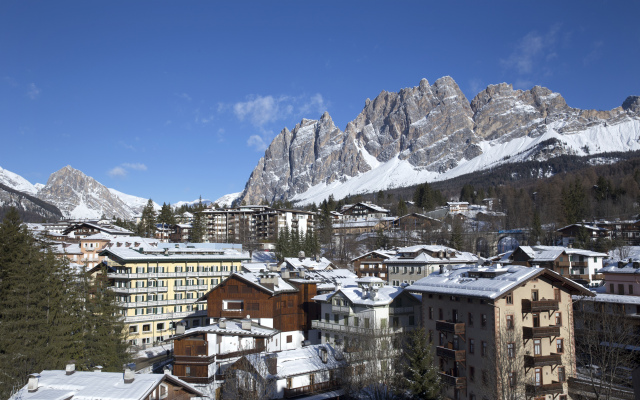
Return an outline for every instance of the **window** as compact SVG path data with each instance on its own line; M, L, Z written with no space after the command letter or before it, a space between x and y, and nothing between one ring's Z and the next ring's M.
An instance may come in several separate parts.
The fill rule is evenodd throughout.
M487 324L487 315L485 314L481 314L481 326L482 328L486 328Z
M507 350L508 358L515 358L515 343L507 343Z
M566 367L560 366L558 368L558 381L560 382L564 382L566 381L565 368Z
M292 335L287 335L286 340L287 343L292 343Z
M191 376L191 368L190 366L186 366L185 369L185 376Z
M538 296L538 290L536 289L532 289L531 292L531 300L534 301L538 301L539 297Z
M559 338L560 339L556 339L556 352L559 353L563 353L563 339Z
M623 295L624 293L624 285L622 284L618 284L618 294Z
M325 318L326 322L330 322L330 315L329 313L325 313Z
M348 316L344 316L343 320L343 324L346 326L350 325L349 324L349 318Z
M510 293L506 295L506 304L511 305L513 304L513 295L514 294Z
M444 320L443 313L443 312L442 308L439 308L439 320Z
M137 333L138 331L138 326L136 325L130 325L129 328L129 333L132 334Z
M514 372L509 372L509 386L511 387L515 387L516 385L516 373Z
M555 315L555 325L558 326L562 326L562 317L561 312L556 312Z
M445 337L444 333L440 332L439 337L439 344L440 346L444 346L445 338Z
M630 283L628 286L628 293L629 295L633 295L633 287Z
M484 358L487 354L487 342L483 341L481 343L481 354Z
M473 325L473 315L472 313L468 313L468 325L472 327Z
M428 316L429 320L432 320L433 318L433 307L429 307L428 312Z
M534 339L534 355L538 356L541 355L541 340L539 339Z
M354 326L358 327L359 325L359 317L354 317Z
M410 315L409 318L409 326L414 326L415 324L415 319L413 315Z
M506 315L506 328L509 330L513 330L514 328L514 316L512 315Z
M612 283L610 283L609 291L611 294L615 293L614 288L614 284Z
M469 369L469 379L472 383L475 379L475 368L472 366L470 366Z
M370 319L368 318L364 318L364 327L368 329L370 326Z
M150 324L144 324L142 327L142 331L145 332L149 332L151 331Z
M164 330L165 328L165 324L163 323L157 323L157 325L156 329L160 331Z
M474 354L475 348L475 340L473 339L469 339L469 352L470 354Z
M554 288L554 299L557 301L561 301L561 293L560 289L556 288Z
M334 314L334 323L338 324L339 322L339 316L336 314Z
M227 310L240 311L243 309L243 301L239 300L224 300L223 303L223 310Z
M487 385L488 383L488 375L486 370L482 370L482 381L483 385Z

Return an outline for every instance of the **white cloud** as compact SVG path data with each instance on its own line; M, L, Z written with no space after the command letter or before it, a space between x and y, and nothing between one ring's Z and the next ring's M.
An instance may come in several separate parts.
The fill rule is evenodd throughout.
M40 90L34 83L30 83L32 84L29 84L27 94L26 92L27 97L28 97L33 100L37 99L39 96L41 91Z
M130 169L142 171L146 171L147 170L147 166L145 164L139 163L123 163L122 166L123 167Z
M191 96L190 96L186 93L179 93L181 94L176 94L179 98L183 99L189 102L192 100Z
M540 63L548 62L554 59L558 56L555 50L555 46L560 28L560 25L553 25L546 34L541 34L536 31L528 32L519 42L508 58L501 60L501 62L505 67L514 69L520 74L530 74L540 67Z
M121 178L127 176L130 170L143 171L147 171L147 165L140 163L123 163L113 168L106 173L113 178Z
M254 147L256 151L264 151L268 148L263 138L258 135L252 135L247 141L247 145L250 147Z
M602 57L602 50L604 43L603 41L597 41L593 43L593 47L590 53L583 59L583 63L585 66L597 60Z
M107 172L108 175L115 178L118 177L123 177L127 175L127 171L123 168L119 166L117 166Z
M256 127L261 128L270 123L295 118L318 118L323 112L327 110L327 104L324 100L322 95L318 93L311 96L287 96L285 95L277 97L269 95L267 96L255 95L249 96L249 101L235 103L233 106L233 111L237 118L241 121L247 120ZM218 111L226 109L222 105L218 105Z

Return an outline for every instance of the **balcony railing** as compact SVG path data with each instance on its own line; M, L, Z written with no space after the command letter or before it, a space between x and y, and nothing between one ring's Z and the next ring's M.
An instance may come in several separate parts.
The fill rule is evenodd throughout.
M240 351L228 352L229 353L218 354L217 357L219 359L225 359L243 356L245 355L259 353L265 351L266 347L264 346L259 346L257 347L252 349L248 349Z
M134 288L114 287L112 285L109 289L119 293L135 294L139 293L158 292L167 292L168 288L166 286L162 287L146 287Z
M290 398L305 395L337 389L340 385L340 380L330 380L332 381L323 382L296 388L284 388L284 398Z
M560 326L549 326L547 327L523 327L523 335L524 339L542 338L551 337L556 337L560 335Z
M188 317L199 317L208 315L206 310L197 310L199 311L187 312L164 313L162 314L149 314L145 315L129 316L125 317L124 322L126 323L130 323L146 321L171 320L182 319Z
M225 276L230 275L233 271L188 271L179 272L137 273L108 273L107 277L111 279L137 279L160 278L169 278L192 277L204 277Z
M214 376L206 377L200 377L182 376L178 376L176 377L188 383L199 384L208 384L212 382L219 376L215 375L212 375Z
M465 360L466 356L465 350L456 350L450 349L446 347L440 346L436 346L436 355L442 357L450 359L461 362Z
M461 322L453 322L438 320L436 323L436 330L443 332L447 332L452 333L458 335L465 335L465 323Z
M458 377L446 374L447 373L440 372L439 375L441 379L441 380L445 385L454 387L458 389L462 389L466 388L466 377Z
M183 286L185 285L179 286L174 286L174 291L179 291L198 290L206 290L208 287L208 285L204 284L206 285L191 285Z
M556 300L539 300L535 301L527 299L522 299L522 312L528 313L529 312L554 311L559 309L559 302Z
M393 315L394 314L413 314L414 312L414 307L390 307L389 309L389 313Z
M562 382L553 382L549 384L534 385L536 384L526 384L526 391L527 395L535 395L560 394L564 391Z
M312 323L312 329L318 329L329 330L333 331L349 333L366 334L378 333L383 334L393 334L400 333L404 332L404 328L400 327L373 328L371 327L367 328L362 326L342 325L337 323L325 322L314 320Z
M332 312L335 313L344 313L348 314L352 312L351 307L349 306L342 306L332 305Z
M558 365L562 364L562 355L553 353L545 356L535 356L525 355L525 366L529 368L535 367L552 366Z

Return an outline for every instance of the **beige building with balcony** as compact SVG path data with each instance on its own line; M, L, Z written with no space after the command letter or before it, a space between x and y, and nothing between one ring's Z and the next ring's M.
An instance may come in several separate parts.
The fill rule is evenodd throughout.
M146 345L167 340L175 331L175 323L182 322L187 327L195 327L205 325L207 321L206 304L196 304L196 301L234 272L241 271L241 262L250 260L249 255L237 250L220 250L206 247L202 248L186 247L143 249L120 247L112 247L101 251L100 255L106 257L105 263L108 267L108 277L113 283L113 289L122 307L126 327L131 345Z
M447 398L475 400L503 398L553 399L560 400L568 398L568 379L576 374L574 346L572 295L593 296L590 291L548 269L519 266L498 267L464 267L448 271L436 272L408 287L407 290L422 294L423 325L431 337L441 378L445 385L444 393Z

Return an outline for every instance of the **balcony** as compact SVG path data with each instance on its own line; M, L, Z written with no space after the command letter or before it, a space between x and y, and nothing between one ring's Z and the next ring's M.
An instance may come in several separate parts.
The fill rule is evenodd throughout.
M332 305L332 312L335 313L343 313L350 314L352 311L350 306L342 306Z
M534 301L526 299L522 299L522 312L525 313L535 312L554 311L559 310L559 302L556 300L542 300Z
M550 395L558 394L562 394L564 391L562 382L553 382L549 384L543 384L539 385L529 384L526 385L526 391L527 395L532 395L534 396L552 394Z
M447 332L452 333L458 335L465 335L465 323L459 322L447 322L449 321L437 320L436 323L436 330L443 332Z
M560 335L560 326L549 326L545 327L523 327L523 339L543 338L552 337L556 337Z
M132 288L114 287L110 287L110 289L116 292L121 293L133 294L153 292L167 292L169 288L165 287L148 287Z
M147 321L170 320L182 319L189 317L198 317L207 316L207 310L198 310L200 311L188 312L181 312L158 314L152 314L133 316L129 316L125 317L124 322L126 323L130 323Z
M208 286L206 285L190 285L184 286L174 286L174 291L178 291L199 290L207 290Z
M317 321L319 320L312 320L312 329L317 329L348 333L364 334L368 335L373 333L390 334L395 334L405 332L404 328L400 327L375 328L368 328L361 326L344 325L336 323Z
M535 356L525 355L525 367L530 368L536 367L553 366L562 364L562 355L553 353L546 356Z
M231 358L244 356L244 355L260 353L264 351L265 351L266 347L264 346L258 346L258 347L251 349L246 349L244 350L225 353L219 354L217 355L217 359L227 359Z
M413 314L414 312L414 307L390 307L389 309L389 313L393 315L402 314Z
M446 347L440 346L436 346L436 355L442 357L447 358L453 360L457 362L461 362L465 361L466 357L465 350L456 350L450 349Z
M466 388L466 377L458 377L446 374L447 373L440 372L439 375L441 379L441 380L445 385L453 387L457 389L462 389Z
M284 398L289 398L316 393L323 392L339 388L340 384L340 380L330 380L330 381L313 384L296 388L284 388Z

